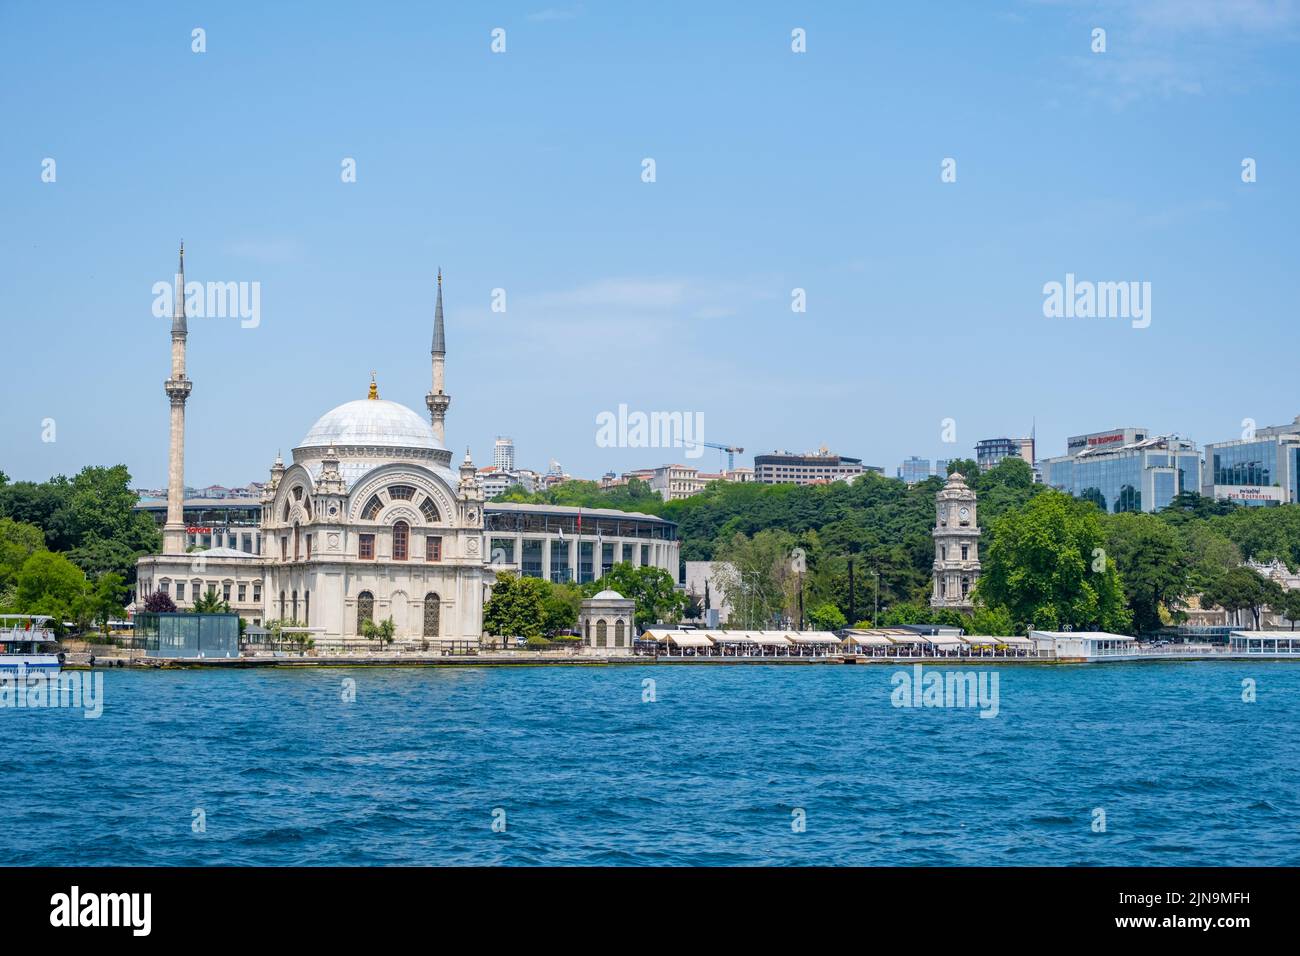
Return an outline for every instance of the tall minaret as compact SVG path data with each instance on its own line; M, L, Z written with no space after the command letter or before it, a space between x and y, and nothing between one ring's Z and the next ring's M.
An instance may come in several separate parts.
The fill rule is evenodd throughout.
M432 389L426 396L426 404L430 413L433 430L438 441L445 447L445 421L446 413L451 401L449 396L445 393L445 338L442 295L441 272L440 267L437 274L437 293L431 353L432 361Z
M181 554L185 553L186 529L183 517L185 403L193 387L185 372L187 329L184 293L185 291L183 241L180 247L180 258L174 293L175 301L171 332L171 376L165 383L165 390L170 400L170 434L168 499L167 516L163 531L163 554Z

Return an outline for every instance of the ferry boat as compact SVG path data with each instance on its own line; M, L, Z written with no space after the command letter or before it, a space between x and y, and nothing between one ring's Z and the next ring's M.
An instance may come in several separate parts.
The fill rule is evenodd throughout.
M0 614L0 673L18 672L23 668L28 675L38 672L51 676L59 675L64 655L59 651L57 641L49 625L51 616Z

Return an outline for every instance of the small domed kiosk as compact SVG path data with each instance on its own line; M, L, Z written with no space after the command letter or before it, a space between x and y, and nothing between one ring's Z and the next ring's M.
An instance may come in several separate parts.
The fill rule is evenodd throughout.
M609 653L630 652L635 635L634 615L636 602L611 589L606 589L582 601L579 616L579 626L584 646L593 649L598 653L602 651Z

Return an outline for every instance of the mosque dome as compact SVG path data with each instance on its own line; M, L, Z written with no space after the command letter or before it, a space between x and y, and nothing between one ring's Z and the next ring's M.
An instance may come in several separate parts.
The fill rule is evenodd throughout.
M624 596L612 589L606 589L594 595L594 600L625 600Z
M429 422L422 416L400 403L373 398L349 401L327 412L316 421L299 444L300 449L358 446L429 450L445 450L444 445L438 441Z

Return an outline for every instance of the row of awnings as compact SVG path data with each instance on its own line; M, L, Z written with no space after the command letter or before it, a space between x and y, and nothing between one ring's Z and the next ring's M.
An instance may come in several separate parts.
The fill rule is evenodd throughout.
M762 647L827 646L838 646L842 643L833 633L822 631L750 631L730 630L692 631L658 630L651 629L643 633L642 638L685 648L702 648L752 645Z
M1016 636L990 637L945 634L923 635L906 629L882 628L850 631L842 640L828 631L794 631L774 630L752 631L730 630L700 630L682 631L666 629L644 631L642 638L681 648L737 647L748 645L767 648L786 647L856 647L873 648L896 647L919 647L943 650L961 650L967 648L1032 648L1036 645L1029 638Z
M999 647L1032 648L1036 645L1030 638L1018 636L997 636L993 637L947 634L923 635L906 629L881 628L866 630L850 630L842 642L847 646L854 645L865 647L891 647L895 646L918 647L931 647L942 650L959 650L964 648Z

